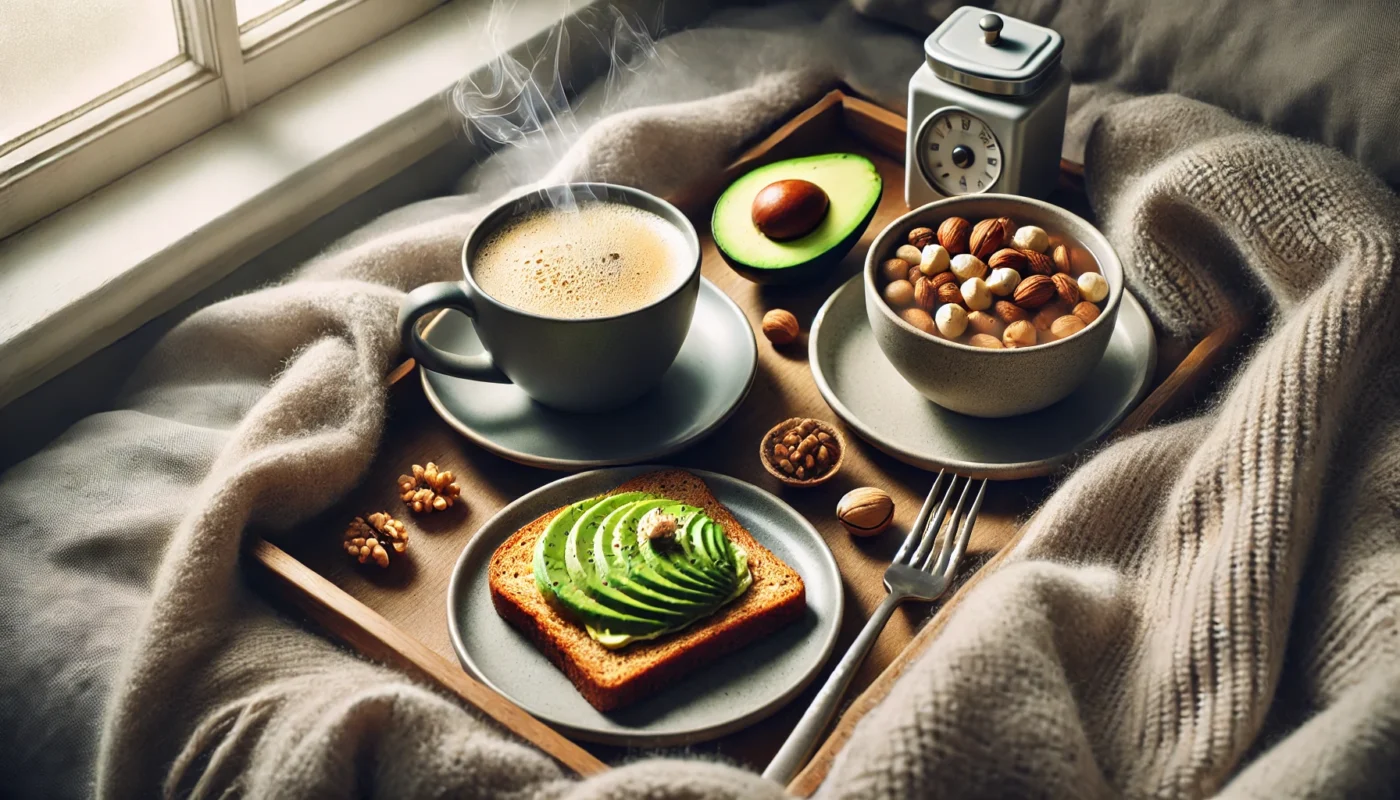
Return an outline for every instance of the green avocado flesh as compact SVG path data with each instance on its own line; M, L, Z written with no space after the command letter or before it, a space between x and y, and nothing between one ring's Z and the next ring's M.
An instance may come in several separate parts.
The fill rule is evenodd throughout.
M712 235L717 246L729 260L754 270L780 270L806 264L845 244L845 250L835 256L838 261L853 245L867 224L881 197L882 180L874 164L862 156L846 153L835 153L780 161L755 169L736 180L717 201L712 218ZM827 213L814 230L797 239L778 241L768 238L753 223L752 212L754 199L762 189L779 180L804 179L826 191L829 202Z
M616 649L638 640L655 638L688 626L743 594L752 583L745 552L730 541L721 527L697 508L646 493L634 492L587 499L564 509L550 522L535 546L533 567L536 584L547 601L564 616L584 626L591 637L607 647ZM658 511L675 519L676 533L653 539L639 533L639 524L649 512Z

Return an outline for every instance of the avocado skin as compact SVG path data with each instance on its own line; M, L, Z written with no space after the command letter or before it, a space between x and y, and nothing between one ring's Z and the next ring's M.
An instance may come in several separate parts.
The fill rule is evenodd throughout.
M808 284L824 280L856 245L872 220L878 208L878 203L872 206L855 230L834 246L811 260L791 266L771 268L756 268L735 260L721 248L716 248L725 263L746 279L759 284L781 286L801 283Z

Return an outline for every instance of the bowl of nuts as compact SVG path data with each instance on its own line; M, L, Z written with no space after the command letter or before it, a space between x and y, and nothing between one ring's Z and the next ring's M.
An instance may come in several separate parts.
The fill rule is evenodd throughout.
M760 459L766 471L786 485L806 487L818 485L828 480L838 472L843 462L845 444L838 430L824 421L805 418L791 418L779 423L767 432L760 443Z
M879 347L900 374L924 396L949 410L980 417L1005 417L1039 410L1066 397L1089 376L1104 354L1114 329L1123 288L1123 268L1109 243L1094 226L1069 211L1041 201L1012 195L983 194L940 200L914 210L892 222L876 238L867 255L863 282L867 316Z

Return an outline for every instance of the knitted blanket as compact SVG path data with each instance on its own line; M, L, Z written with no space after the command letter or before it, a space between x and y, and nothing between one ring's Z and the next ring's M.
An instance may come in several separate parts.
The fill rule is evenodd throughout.
M1248 308L1268 320L1213 402L1190 418L1113 444L1072 473L1044 507L1008 564L969 594L936 643L857 729L820 792L824 796L1383 796L1400 783L1400 398L1400 203L1378 180L1333 151L1268 134L1196 102L1164 95L1109 106L1088 139L1088 184L1098 217L1126 263L1132 288L1165 333L1195 335ZM286 283L206 308L172 331L133 378L117 409L86 419L45 450L0 477L6 536L0 583L9 610L0 623L0 741L5 789L16 796L379 797L759 798L781 796L781 788L731 765L647 759L583 781L455 703L341 650L274 614L243 585L237 560L244 531L257 525L289 534L358 483L384 427L383 375L398 355L394 318L405 289L456 274L458 248L486 199L479 194L432 202L388 217L342 243ZM732 59L767 59L767 67L710 81L682 103L636 107L596 122L548 178L591 177L664 192L722 165L747 143L826 89L847 65L814 56L784 62L781 38L743 41ZM712 53L719 44L701 33L670 46Z

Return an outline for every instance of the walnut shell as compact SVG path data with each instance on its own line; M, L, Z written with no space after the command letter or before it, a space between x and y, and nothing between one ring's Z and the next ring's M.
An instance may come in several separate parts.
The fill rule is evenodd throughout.
M909 244L922 249L936 241L936 234L931 228L925 227L917 227L909 232L908 239Z
M999 218L983 219L972 228L969 240L969 249L971 253L984 262L1003 246L1006 239L1006 231Z
M872 536L885 530L893 520L894 512L894 501L885 491L872 487L861 487L852 490L840 499L836 508L836 515L846 529L854 536Z
M793 342L800 334L800 327L795 315L785 309L772 309L764 315L761 326L764 336L775 345L783 345Z
M960 217L949 217L940 224L936 234L938 242L952 255L956 255L968 252L971 225L967 220Z
M938 287L929 278L921 277L915 282L914 293L914 301L915 305L926 311L931 312L935 307L938 301Z
M1016 305L1029 309L1039 308L1052 300L1056 295L1056 288L1054 282L1047 276L1036 274L1026 278L1019 284L1013 294L1013 299Z

